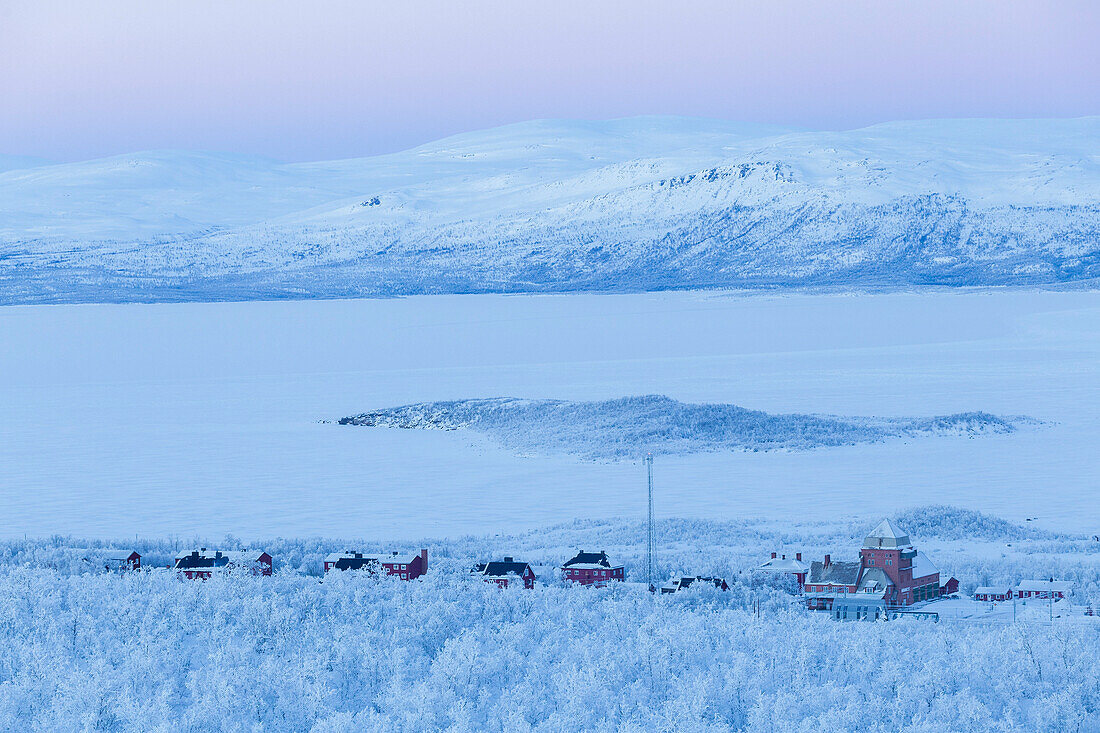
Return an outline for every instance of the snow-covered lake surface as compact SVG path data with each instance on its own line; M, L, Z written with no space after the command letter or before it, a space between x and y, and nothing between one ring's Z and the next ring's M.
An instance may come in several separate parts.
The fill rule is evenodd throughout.
M1095 490L1100 482L1100 292L985 291L862 295L744 295L724 293L528 296L433 296L388 300L6 307L0 313L0 534L11 537L71 534L82 536L303 536L409 538L520 530L578 518L644 515L646 474L640 461L593 462L567 456L522 457L472 432L355 428L320 421L416 402L491 397L590 400L659 393L684 402L724 402L774 413L920 417L972 411L1028 416L1050 423L1039 429L974 437L936 436L798 452L714 453L660 457L655 468L659 515L708 518L869 518L916 505L945 502L1054 530L1095 532L1100 526Z

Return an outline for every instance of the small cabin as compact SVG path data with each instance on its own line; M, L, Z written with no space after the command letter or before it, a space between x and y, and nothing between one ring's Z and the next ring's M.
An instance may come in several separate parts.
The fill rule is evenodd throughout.
M122 572L137 571L141 569L141 556L137 551L126 549L109 549L98 548L81 550L81 559L88 567L116 573Z
M696 584L704 586L710 585L722 591L729 591L729 586L723 578L698 576L696 577L681 577L672 581L664 586L660 588L662 594L669 594L678 592L686 589Z
M425 574L427 570L428 556L426 549L421 549L420 553L411 557L399 555L396 551L390 553L374 554L351 551L330 554L323 562L323 571L327 573L333 571L360 570L372 575L384 575L396 577L403 580L413 580Z
M534 589L536 576L529 563L517 561L512 556L505 556L502 561L493 561L477 564L471 572L485 581L496 585L502 588L507 588L513 583L517 584L521 582L525 589Z
M975 589L974 594L974 600L982 602L997 602L1010 600L1013 594L1010 586L1007 585L1003 586L982 586Z
M612 564L605 551L595 552L578 551L577 555L562 565L560 569L564 580L568 582L586 586L604 587L611 582L621 582L625 579L624 566Z
M1051 579L1047 580L1025 580L1020 582L1015 590L1015 597L1019 599L1029 599L1033 598L1045 600L1049 599L1060 600L1065 598L1072 592L1073 584L1067 581L1057 581Z
M175 569L184 577L191 579L207 579L216 574L243 572L263 576L272 576L273 559L266 551L256 550L224 551L200 548L180 555L175 558Z

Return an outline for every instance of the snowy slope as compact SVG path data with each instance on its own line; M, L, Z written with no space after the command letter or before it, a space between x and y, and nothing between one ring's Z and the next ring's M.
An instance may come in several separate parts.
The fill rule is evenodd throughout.
M771 127L679 118L638 118L605 122L539 121L461 135L393 155L326 163L288 164L243 156L158 152L0 173L0 302L251 298L463 292L626 290L726 286L1058 283L1096 278L1100 268L1100 118L1037 121L969 120L891 123L848 132L800 132Z

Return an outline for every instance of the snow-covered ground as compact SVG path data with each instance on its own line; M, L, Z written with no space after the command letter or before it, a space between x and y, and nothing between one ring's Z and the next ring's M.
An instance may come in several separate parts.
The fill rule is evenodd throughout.
M1031 526L1093 534L1100 528L1095 492L1100 474L1095 450L1100 430L1100 292L985 291L862 295L688 293L542 296L437 296L387 300L13 307L0 309L0 533L8 537L72 534L87 537L341 536L392 539L520 530L578 518L643 516L645 473L640 461L598 462L560 455L520 456L486 437L464 431L365 430L321 421L409 403L506 395L531 399L602 400L661 393L686 403L722 402L775 413L921 417L974 411L1029 416L1048 423L1039 429L974 437L936 436L790 452L727 452L659 457L655 468L658 514L667 517L868 520L910 506L939 503L979 509Z

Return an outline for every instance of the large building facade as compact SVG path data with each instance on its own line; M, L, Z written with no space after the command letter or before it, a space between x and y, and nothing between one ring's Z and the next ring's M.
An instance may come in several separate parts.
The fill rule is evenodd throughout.
M886 518L865 538L858 562L832 562L830 556L826 554L824 562L812 562L804 587L808 608L830 610L837 601L866 600L869 606L900 607L940 597L944 592L940 585L939 571L927 556L914 548L908 535Z

